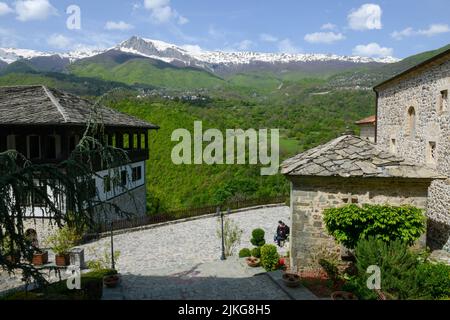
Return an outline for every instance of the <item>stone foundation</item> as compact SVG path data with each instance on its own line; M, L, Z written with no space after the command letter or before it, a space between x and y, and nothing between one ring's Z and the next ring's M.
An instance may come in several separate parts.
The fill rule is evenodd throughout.
M332 237L328 235L323 221L323 209L338 207L353 203L358 204L379 204L402 205L412 205L426 210L429 182L419 181L408 179L400 180L388 179L320 177L291 177L292 181L291 194L292 225L291 232L291 264L295 270L302 271L316 268L318 259L331 255L340 255L341 248ZM420 242L423 247L425 244L425 235Z

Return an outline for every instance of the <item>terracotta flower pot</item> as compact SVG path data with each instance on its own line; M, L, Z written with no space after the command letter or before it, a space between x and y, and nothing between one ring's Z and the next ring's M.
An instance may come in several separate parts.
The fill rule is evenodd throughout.
M353 293L342 291L335 291L337 292L333 292L331 296L332 300L358 300L358 299Z
M33 256L32 260L32 264L36 266L41 266L48 263L48 252L44 252L42 253L34 253Z
M260 264L260 259L255 257L247 257L246 260L247 265L251 267L258 267Z
M287 287L294 288L299 286L300 284L300 276L296 274L290 273L284 273L282 277L282 279L284 283Z
M103 283L106 287L111 288L115 288L120 282L120 275L116 274L117 275L113 275L105 276L103 279Z
M61 267L68 266L70 263L70 255L66 254L64 255L55 255L55 264L58 266L63 266Z

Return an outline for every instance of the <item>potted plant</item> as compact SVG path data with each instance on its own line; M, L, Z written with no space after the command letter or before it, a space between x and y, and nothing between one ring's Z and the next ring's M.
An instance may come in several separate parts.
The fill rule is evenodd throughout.
M112 275L108 275L103 278L103 284L108 288L113 288L117 287L117 286L120 282L120 275L118 274L114 274Z
M284 273L282 277L282 280L287 287L294 288L299 286L300 284L300 277L298 274L290 273Z
M20 260L20 255L21 257L20 251L14 248L14 244L11 240L9 236L5 236L3 242L4 243L0 243L1 247L0 248L2 253L7 261L13 264L18 263Z
M331 299L334 300L358 300L357 296L350 292L340 291L336 291L331 294Z
M260 263L260 259L252 256L251 257L247 257L246 260L247 265L251 267L259 267Z
M43 251L39 249L35 249L37 250L33 253L32 264L36 266L40 266L44 265L48 263L48 251Z
M52 250L55 254L55 264L58 266L66 266L70 264L70 257L69 252L71 248L75 246L80 239L79 235L73 230L66 226L57 231L56 233L49 237L47 241Z

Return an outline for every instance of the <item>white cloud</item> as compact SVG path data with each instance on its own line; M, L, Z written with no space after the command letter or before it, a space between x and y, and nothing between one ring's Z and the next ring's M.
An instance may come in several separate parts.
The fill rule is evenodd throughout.
M428 29L424 30L420 30L419 29L418 34L428 36L430 37L436 35L450 32L450 28L449 25L445 24L431 24Z
M340 41L345 39L345 37L342 33L326 32L315 32L317 33L313 33L305 35L304 40L310 43L321 43L330 44L335 42Z
M261 33L259 37L261 41L268 42L277 42L278 40L278 38L270 34L265 33Z
M401 40L407 37L418 36L423 35L421 36L426 36L430 37L441 34L450 32L450 28L448 24L432 24L426 29L415 30L411 27L405 29L400 31L395 31L391 33L391 37L397 40Z
M108 21L105 25L105 29L108 30L118 30L123 31L130 30L134 28L134 26L123 21L116 22L112 21Z
M9 13L13 12L13 9L9 7L10 6L6 3L2 2L0 2L0 16L5 15Z
M336 25L331 23L327 23L327 24L322 25L321 30L336 30L337 28L337 26Z
M158 8L165 7L170 5L170 0L144 0L144 6L146 9L153 10Z
M287 38L288 39L281 40L278 44L278 46L279 52L283 53L292 54L298 53L302 51L301 49L296 47L291 40Z
M178 23L179 25L183 25L189 23L189 19L183 16L179 16L178 19Z
M395 32L391 33L391 37L397 40L400 40L406 37L412 36L416 34L416 31L412 30L414 29L410 27L400 31L393 31Z
M382 58L384 57L393 56L393 50L392 48L382 47L378 44L376 43L370 43L366 45L360 45L356 46L353 50L353 55L361 56L374 57L378 57Z
M42 20L46 20L50 16L57 14L57 10L51 4L48 0L19 0L15 2L15 9L17 14L17 18L19 21Z
M376 4L364 4L358 10L353 10L349 13L348 18L349 27L354 30L365 30L382 29L382 24L381 20L382 14L382 10L380 6Z
M47 43L51 46L55 48L61 49L70 50L72 45L72 40L65 36L60 34L53 34L48 38Z
M179 25L183 25L189 22L187 18L179 14L176 10L172 9L170 4L170 0L144 0L144 8L151 12L151 18L154 23L159 24L167 23L175 19Z

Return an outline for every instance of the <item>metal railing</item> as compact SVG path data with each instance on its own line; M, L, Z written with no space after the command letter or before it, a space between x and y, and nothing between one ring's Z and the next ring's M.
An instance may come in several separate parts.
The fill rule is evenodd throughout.
M214 205L195 208L190 208L171 211L164 213L152 214L144 216L114 221L112 227L113 231L135 228L150 225L173 221L205 215L215 213L219 206L223 211L228 209L235 210L257 206L282 203L286 202L288 198L287 196L278 196L276 197L269 197L263 198L247 199L229 202L219 205ZM111 230L111 223L103 223L98 226L97 233L103 233Z

